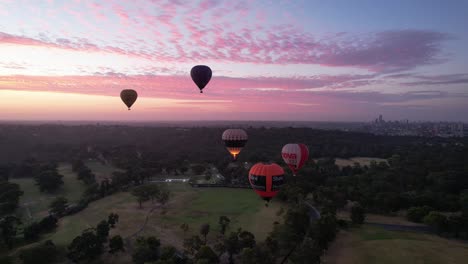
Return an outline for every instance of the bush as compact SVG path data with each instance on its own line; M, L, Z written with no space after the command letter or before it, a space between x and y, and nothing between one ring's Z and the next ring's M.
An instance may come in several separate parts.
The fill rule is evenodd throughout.
M46 217L45 217L39 222L40 228L44 233L50 232L56 228L57 226L58 218L54 216L50 215Z
M41 232L41 226L39 223L35 222L32 223L24 228L23 235L24 235L24 239L28 241L33 241L38 239Z
M44 243L38 246L22 250L19 255L24 264L48 264L52 263L56 261L58 255L58 251L56 247L51 240L49 240Z
M422 223L424 218L427 214L433 210L431 207L427 206L424 206L420 207L412 207L408 209L406 216L409 221L418 223Z
M363 207L361 205L357 204L351 208L351 215L350 217L354 225L360 225L364 223L365 217L365 211Z

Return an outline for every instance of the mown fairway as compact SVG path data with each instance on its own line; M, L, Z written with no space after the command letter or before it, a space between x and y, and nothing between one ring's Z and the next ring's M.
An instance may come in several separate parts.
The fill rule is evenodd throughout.
M376 227L364 226L359 229L353 229L349 231L341 231L336 240L331 246L324 259L324 263L331 264L371 264L375 263L390 264L437 264L441 263L448 264L465 264L468 258L468 244L450 240L444 239L434 235L404 232L394 231L388 231Z
M12 179L9 181L19 184L21 189L24 193L24 195L20 197L19 212L25 221L30 221L31 219L37 219L47 215L49 206L51 202L55 197L62 196L66 197L70 203L77 202L80 198L85 189L85 185L77 179L77 175L71 169L71 165L67 163L60 163L57 171L63 176L64 185L55 193L51 194L38 191L40 190L33 178L28 178Z

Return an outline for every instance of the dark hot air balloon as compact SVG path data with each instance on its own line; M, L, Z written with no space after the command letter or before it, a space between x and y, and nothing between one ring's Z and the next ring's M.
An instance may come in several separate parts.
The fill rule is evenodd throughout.
M223 132L222 136L222 140L223 140L227 149L233 157L234 162L236 159L237 161L237 157L246 143L248 139L247 133L242 129L228 129Z
M251 185L254 190L260 197L268 202L278 193L281 187L284 183L284 171L281 166L275 163L257 163L250 169L249 174L249 181Z
M212 76L212 72L210 68L208 66L204 65L197 65L192 68L190 73L192 79L198 87L200 89L200 93L204 93L202 91L209 82Z
M303 144L286 144L282 149L282 157L285 162L292 171L294 176L295 176L297 172L305 163L308 159L309 153L307 146Z
M122 100L128 108L129 111L130 109L130 108L135 102L138 96L137 92L135 90L129 89L125 89L121 91L120 96Z

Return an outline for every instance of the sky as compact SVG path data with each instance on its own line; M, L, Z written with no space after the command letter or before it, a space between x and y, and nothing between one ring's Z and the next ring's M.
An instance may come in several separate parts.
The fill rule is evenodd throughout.
M388 120L437 121L468 121L468 15L468 1L396 0L317 1L313 0L245 0L233 1L211 0L108 0L104 1L82 0L0 0L0 120L113 120L132 121L208 120L371 121L381 114ZM189 70L196 65L207 65L213 70L213 76L202 95L191 79ZM130 112L119 98L122 89L135 89L139 97Z

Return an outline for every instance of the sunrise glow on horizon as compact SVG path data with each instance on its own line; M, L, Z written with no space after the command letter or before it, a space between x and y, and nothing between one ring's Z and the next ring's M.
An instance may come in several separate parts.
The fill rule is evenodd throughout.
M334 1L230 1L212 0L186 1L166 0L58 1L0 0L0 98L0 120L120 120L124 121L193 120L283 120L318 121L370 121L380 114L392 119L468 121L468 34L466 30L468 1L454 1ZM190 77L190 68L198 64L210 65L214 77L201 95ZM130 112L118 97L121 89L135 89L140 96Z

